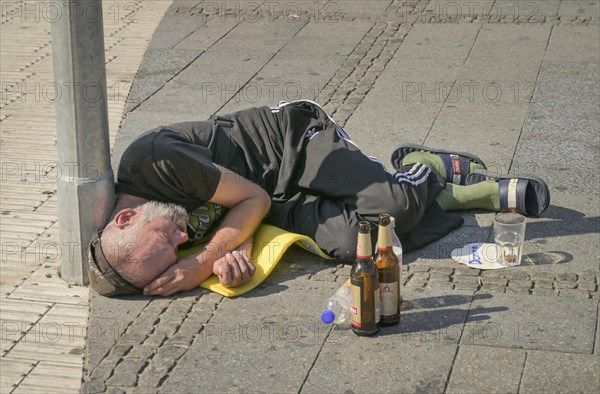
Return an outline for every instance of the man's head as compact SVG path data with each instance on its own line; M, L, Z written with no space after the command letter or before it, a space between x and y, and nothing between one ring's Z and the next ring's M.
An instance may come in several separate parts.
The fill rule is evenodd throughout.
M135 292L135 288L141 289L169 267L177 262L177 247L188 240L186 230L187 214L184 208L173 204L166 204L152 201L135 208L127 208L114 212L112 218L100 235L99 240L93 239L90 251L90 283L98 291L103 286L95 286L98 282L98 276L107 277L102 273L113 270L106 280L111 281L111 277L117 277L112 283L114 290L104 290L104 295L112 295ZM117 282L128 282L133 288L127 286Z

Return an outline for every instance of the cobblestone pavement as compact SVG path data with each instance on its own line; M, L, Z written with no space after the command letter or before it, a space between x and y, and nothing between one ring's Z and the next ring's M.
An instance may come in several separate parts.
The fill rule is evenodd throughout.
M402 140L477 152L493 168L516 173L527 170L548 179L552 193L552 205L542 218L528 219L526 253L523 266L497 271L479 271L460 266L449 257L452 250L469 242L491 242L492 213L465 212L466 225L433 245L404 256L403 292L406 305L400 326L383 329L376 338L357 338L344 326L328 327L317 321L323 301L348 277L350 266L327 263L295 248L288 251L271 276L260 286L243 297L225 298L201 289L166 299L135 297L108 299L91 293L83 392L516 392L597 392L600 376L598 312L599 248L598 135L599 2L572 0L522 1L494 0L482 2L380 0L323 2L241 2L175 1L156 30L125 106L125 117L113 151L116 163L124 147L135 135L158 124L206 117L251 106L276 104L280 100L310 98L320 101L368 153L385 159Z

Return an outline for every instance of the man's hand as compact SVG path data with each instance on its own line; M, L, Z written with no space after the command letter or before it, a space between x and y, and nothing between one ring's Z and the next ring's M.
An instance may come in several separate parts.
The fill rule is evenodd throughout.
M192 256L178 261L144 287L144 295L153 295L168 296L180 291L185 291L193 289L207 278L202 274L198 261Z
M230 253L226 253L226 255L216 261L213 266L213 273L218 276L221 284L226 287L237 287L249 282L256 270L254 263L250 258L252 249L252 245L253 239L251 238Z

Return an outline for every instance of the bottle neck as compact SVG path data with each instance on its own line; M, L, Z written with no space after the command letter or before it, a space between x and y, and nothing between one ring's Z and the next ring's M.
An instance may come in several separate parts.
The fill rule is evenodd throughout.
M378 242L377 249L380 251L392 250L391 249L393 245L392 240L392 232L393 230L391 225L381 226L380 224L378 234Z
M372 259L372 253L371 238L369 233L358 233L357 251L356 255L357 259Z

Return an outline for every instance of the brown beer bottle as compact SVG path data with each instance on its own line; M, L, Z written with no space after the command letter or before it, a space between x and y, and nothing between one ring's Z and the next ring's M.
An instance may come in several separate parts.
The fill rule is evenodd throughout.
M363 336L370 336L376 334L379 330L379 299L380 295L379 288L378 272L372 254L372 249L370 231L370 224L366 221L360 221L359 226L356 259L351 270L351 292L352 296L351 309L351 323L353 332L358 335Z
M381 305L381 317L380 324L384 326L397 325L400 320L400 307L401 303L400 290L400 262L398 256L393 252L392 231L393 231L390 214L382 213L379 219L378 244L377 243L378 254L376 264L379 274L379 282Z

